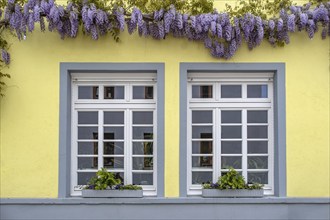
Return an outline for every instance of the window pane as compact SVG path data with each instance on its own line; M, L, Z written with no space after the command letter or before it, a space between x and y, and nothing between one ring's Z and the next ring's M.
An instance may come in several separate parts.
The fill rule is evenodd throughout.
M267 85L248 85L247 88L247 97L250 98L267 98L268 96L268 90Z
M248 138L267 138L268 136L268 126L248 126Z
M151 111L147 112L133 112L133 124L151 124L152 126L153 122L153 112Z
M153 127L133 127L133 139L141 140L146 139L153 139Z
M124 143L122 142L104 142L104 155L123 155L124 153Z
M153 185L153 173L133 173L133 184L138 185Z
M252 110L254 111L247 111L247 122L250 123L267 123L268 121L268 114L267 110L260 110L262 111L256 110Z
M104 157L104 162L103 167L108 168L124 168L124 158L122 157Z
M133 86L133 99L153 99L153 86Z
M91 178L95 176L97 174L94 172L79 172L78 175L78 185L87 185L87 184Z
M240 141L222 141L221 144L221 153L224 154L241 154L242 152L242 142Z
M153 142L133 142L133 154L136 155L153 155Z
M213 165L212 160L213 159L212 156L193 156L192 159L192 167L207 168L212 168Z
M192 111L192 123L212 123L213 119L212 111Z
M98 86L78 86L78 99L98 99Z
M97 155L98 153L98 142L78 142L78 154L81 155Z
M213 150L212 152L212 143L213 145L212 141L193 141L192 144L192 153L195 154L212 154Z
M250 154L267 153L268 153L268 142L266 141L248 141L248 153Z
M78 157L78 169L98 169L98 158L96 157Z
M221 85L221 98L241 98L242 96L241 85Z
M124 128L122 127L104 127L104 139L109 139L107 140L116 139L124 139Z
M98 139L98 127L78 127L78 139Z
M241 123L241 111L221 111L221 123Z
M268 167L268 157L266 156L249 156L248 159L248 169L267 169Z
M241 138L241 135L242 131L241 126L221 126L221 138L225 139L234 138Z
M105 86L104 89L104 99L124 99L124 86Z
M78 112L78 124L98 124L98 112Z
M124 124L124 112L119 111L119 112L117 111L113 111L115 112L104 112L104 124Z
M212 98L213 94L212 93L212 85L193 85L192 88L192 98Z
M253 183L268 184L268 172L248 172L248 183Z
M212 138L212 126L192 126L192 138Z
M229 167L233 167L235 169L241 169L242 167L242 157L240 156L222 156L221 159L221 168L224 169L228 169Z
M153 168L153 158L151 157L133 157L133 170L152 170Z
M115 174L115 178L118 179L120 179L123 184L124 182L124 172L112 172Z
M193 171L192 174L192 184L199 184L208 183L212 182L212 172L205 172Z

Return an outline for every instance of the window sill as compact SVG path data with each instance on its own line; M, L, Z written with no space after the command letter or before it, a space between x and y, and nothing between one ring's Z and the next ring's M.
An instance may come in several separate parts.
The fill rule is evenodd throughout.
M81 204L95 204L93 205L102 204L312 204L329 204L329 198L311 198L277 197L249 198L211 198L191 197L183 198L185 197L175 198L158 198L154 197L134 198L90 198L73 197L69 198L47 198L43 199L39 198L0 198L0 205L15 205L22 204L41 205L70 204L74 205Z

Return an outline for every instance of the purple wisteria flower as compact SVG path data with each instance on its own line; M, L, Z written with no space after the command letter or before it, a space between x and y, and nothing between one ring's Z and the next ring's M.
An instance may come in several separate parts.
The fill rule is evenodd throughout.
M218 38L222 38L223 34L222 36L222 28L221 24L218 23L216 26L217 30L217 36Z
M283 27L283 20L280 18L279 17L277 24L277 31L280 31L278 32L282 31Z
M119 28L122 31L124 31L125 25L125 20L124 11L120 6L116 11L115 13L117 20Z
M212 47L212 39L208 37L206 38L205 38L204 42L204 46L209 49L213 48Z
M15 4L15 0L8 0L8 4Z
M273 20L269 20L268 23L268 25L271 31L273 31L275 28L275 22Z
M170 8L171 9L167 11L164 16L164 23L165 33L169 33L170 32L170 28L172 23L175 19L176 11L173 5L171 5Z
M300 23L299 23L303 29L307 24L308 22L308 15L304 13L302 13L299 15L300 19Z
M1 54L3 62L7 65L11 64L10 63L10 55L6 50L2 49Z
M313 38L315 33L315 29L316 29L314 21L311 19L308 20L307 29L308 35L311 40Z
M292 14L288 16L287 27L288 27L288 31L293 32L295 31L295 16L296 15Z

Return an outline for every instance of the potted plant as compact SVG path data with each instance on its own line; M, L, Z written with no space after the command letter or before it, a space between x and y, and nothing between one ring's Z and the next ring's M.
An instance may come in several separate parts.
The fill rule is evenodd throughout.
M235 169L229 167L229 171L226 174L221 176L216 183L211 183L203 184L202 195L204 197L263 197L263 185L258 183L252 183L246 184L243 176L238 173Z
M119 178L116 178L114 173L108 172L105 168L103 168L97 172L95 176L90 179L87 186L82 190L82 197L89 198L98 198L103 197L112 198L116 197L123 198L133 198L143 197L142 187L134 185L124 185Z

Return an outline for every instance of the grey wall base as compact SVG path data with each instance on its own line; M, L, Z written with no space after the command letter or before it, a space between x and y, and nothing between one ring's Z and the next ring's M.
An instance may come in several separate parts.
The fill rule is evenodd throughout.
M31 219L35 220L40 219L44 220L49 219L122 219L188 219L253 219L294 220L303 219L313 220L320 219L330 219L330 205L329 198L320 198L316 199L306 198L272 198L250 199L222 199L188 198L166 199L153 198L131 199L92 199L70 198L66 199L0 199L0 220L18 219L22 219L26 220Z

